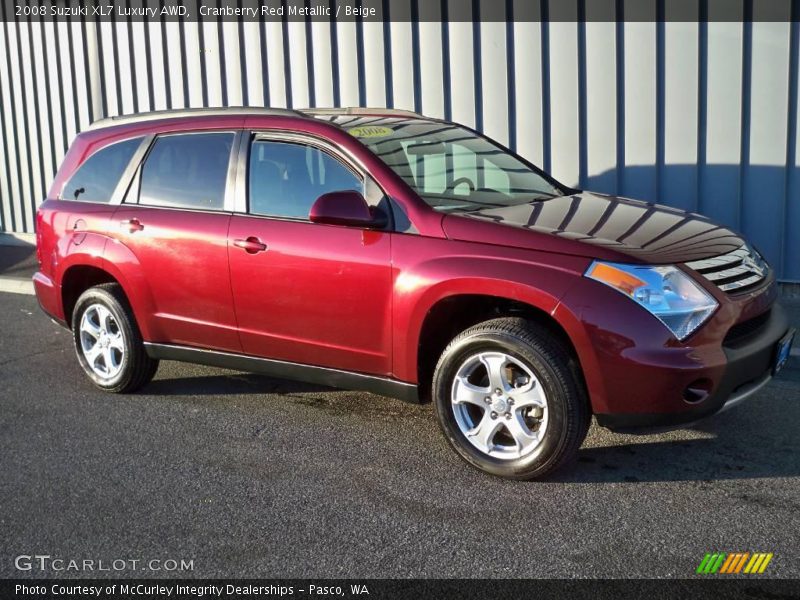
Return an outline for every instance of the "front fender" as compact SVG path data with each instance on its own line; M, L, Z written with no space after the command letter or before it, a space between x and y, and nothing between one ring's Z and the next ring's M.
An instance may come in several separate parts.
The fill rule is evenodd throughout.
M419 252L412 244L413 240L403 239L393 246L395 271L394 284L394 317L393 352L395 377L403 381L418 382L418 353L420 344L425 342L420 337L425 318L436 304L447 298L463 295L493 296L526 304L553 316L561 298L580 277L590 262L586 258L443 240L417 240L427 248L427 257L415 257Z

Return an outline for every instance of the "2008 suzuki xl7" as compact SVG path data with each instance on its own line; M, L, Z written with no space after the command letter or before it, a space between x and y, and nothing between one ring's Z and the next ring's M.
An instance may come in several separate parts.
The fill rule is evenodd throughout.
M793 332L776 300L774 274L756 250L737 234L697 215L637 201L567 188L509 150L468 128L402 111L382 109L282 110L242 108L161 112L103 120L76 137L37 216L39 272L33 278L42 309L72 330L79 364L98 387L113 392L131 392L151 380L161 358L248 370L414 400L431 398L441 427L454 450L470 464L493 474L526 480L549 473L577 454L593 414L600 425L618 429L683 425L727 407L758 390L787 359Z

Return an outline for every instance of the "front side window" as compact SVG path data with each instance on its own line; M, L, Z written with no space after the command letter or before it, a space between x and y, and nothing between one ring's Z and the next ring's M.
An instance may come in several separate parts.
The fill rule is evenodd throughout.
M331 118L364 144L412 187L427 204L440 211L470 211L488 207L509 206L563 195L565 192L540 172L489 139L457 125L420 119L363 117L355 119L351 116L341 117Z
M311 207L318 197L328 192L349 190L364 191L361 179L348 168L329 154L311 145L265 140L257 140L252 143L249 166L249 214L301 219L307 219Z
M198 133L163 136L156 140L146 159L142 170L139 200L141 204L213 210L223 210L227 177L234 137L230 132L216 133Z
M105 203L110 202L114 191L117 186L122 175L143 140L139 137L111 144L97 151L86 160L66 183L62 191L61 199Z

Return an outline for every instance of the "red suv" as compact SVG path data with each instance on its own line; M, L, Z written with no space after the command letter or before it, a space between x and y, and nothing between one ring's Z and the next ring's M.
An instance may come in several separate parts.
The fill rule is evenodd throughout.
M150 381L161 358L201 363L416 400L432 399L443 432L459 456L484 471L512 478L535 478L555 469L577 454L593 414L600 425L625 430L686 424L731 406L761 388L788 358L793 332L776 300L774 275L758 252L737 234L698 215L648 203L568 188L512 152L469 128L403 111L380 109L291 110L238 108L167 111L102 120L76 137L37 216L39 271L33 279L43 311L72 330L79 363L97 387L114 392L131 392Z

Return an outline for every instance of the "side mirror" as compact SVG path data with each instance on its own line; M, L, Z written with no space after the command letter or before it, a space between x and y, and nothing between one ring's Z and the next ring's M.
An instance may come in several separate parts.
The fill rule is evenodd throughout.
M387 220L383 216L374 212L367 203L363 195L355 190L330 192L322 195L318 198L310 209L309 220L315 223L348 226L364 228L379 228L385 226Z

